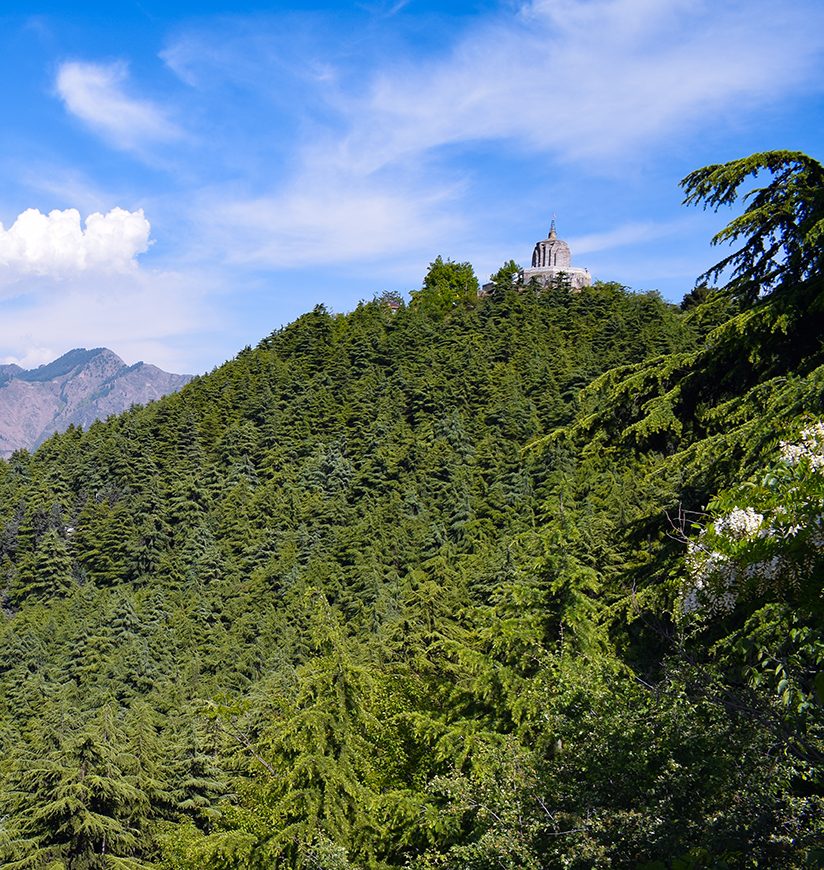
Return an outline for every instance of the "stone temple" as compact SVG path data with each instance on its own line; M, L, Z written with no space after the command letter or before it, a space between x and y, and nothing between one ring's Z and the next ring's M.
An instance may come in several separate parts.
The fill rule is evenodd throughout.
M555 224L553 219L548 237L537 242L533 251L531 267L522 270L519 274L519 283L527 284L534 279L540 285L547 286L563 275L573 289L579 289L592 284L591 275L587 269L572 266L570 248L566 242L557 238Z

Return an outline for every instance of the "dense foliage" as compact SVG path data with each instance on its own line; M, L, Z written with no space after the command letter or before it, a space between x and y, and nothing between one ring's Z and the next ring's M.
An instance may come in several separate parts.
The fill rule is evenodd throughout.
M294 868L804 867L821 861L824 734L822 664L820 412L824 395L824 353L809 314L822 304L820 267L785 268L762 294L697 291L682 308L605 283L580 291L513 286L514 263L501 268L491 293L479 298L471 267L438 258L408 305L386 295L339 316L319 307L173 396L82 431L72 430L0 465L0 580L5 597L0 642L0 859L8 868L163 868L167 870ZM695 176L689 196L715 204L713 175ZM791 155L796 173L821 169ZM733 180L749 167L725 167Z

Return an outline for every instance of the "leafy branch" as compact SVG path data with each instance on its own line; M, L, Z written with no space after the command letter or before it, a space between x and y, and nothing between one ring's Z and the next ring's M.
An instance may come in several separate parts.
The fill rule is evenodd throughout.
M715 281L730 268L733 273L725 288L732 296L747 303L753 303L760 297L807 280L822 277L824 270L824 167L811 157L796 151L768 151L725 163L707 166L690 173L680 182L686 193L684 204L698 205L717 211L721 206L733 204L739 198L739 190L748 178L767 172L772 174L772 182L745 193L746 210L712 238L712 244L732 243L743 237L746 243L699 277L698 281Z

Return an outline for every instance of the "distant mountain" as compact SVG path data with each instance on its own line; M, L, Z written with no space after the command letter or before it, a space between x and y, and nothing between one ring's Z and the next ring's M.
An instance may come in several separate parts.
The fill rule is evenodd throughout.
M95 421L123 411L136 404L144 404L178 390L190 380L193 376L168 373L154 366L139 362L129 367L113 352L105 348L87 349L79 348L70 351L54 361L33 370L26 370L16 365L0 365L0 457L7 457L17 449L33 449L54 433L63 431L73 424L85 428Z

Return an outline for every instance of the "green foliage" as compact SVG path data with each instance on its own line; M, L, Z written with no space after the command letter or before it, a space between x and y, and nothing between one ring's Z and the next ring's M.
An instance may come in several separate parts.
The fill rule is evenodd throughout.
M499 298L514 287L517 283L520 270L520 266L513 260L509 260L502 265L498 271L490 275L490 282L492 286L490 295Z
M470 262L458 263L451 260L445 260L439 255L430 265L421 290L412 292L412 306L435 316L441 316L458 304L471 304L476 301L479 288L478 281Z
M410 305L388 293L339 316L320 306L172 397L0 461L0 862L19 868L141 867L192 870L287 868L714 867L814 865L822 840L822 654L818 528L821 476L811 459L776 464L777 444L797 445L824 405L824 358L813 315L822 305L815 250L816 166L806 158L762 156L690 176L688 197L715 206L730 200L749 171L764 166L776 174L729 236L746 235L731 289L693 291L681 308L608 282L584 289L516 287L512 261L493 276L493 292L480 297L471 266L437 258ZM743 585L733 607L705 619L682 619L691 521L706 527L749 507L776 528L804 527L803 533L731 542L728 557L743 570L782 553L798 567L771 585Z
M48 747L25 751L13 759L9 783L4 802L4 817L0 845L5 867L14 870L30 867L63 867L67 870L91 870L95 868L139 868L146 865L133 857L139 842L139 829L149 813L149 799L138 783L140 761L123 748L123 736L105 709L99 720L73 733L49 734L45 739Z
M702 203L714 209L734 203L747 179L766 171L774 176L767 186L749 191L744 198L750 202L746 210L713 238L713 244L733 242L745 237L744 247L725 258L701 278L716 278L732 267L732 277L727 287L731 294L750 303L767 293L794 287L804 281L821 278L824 273L824 166L801 152L770 151L722 164L707 166L688 175L682 182L688 204Z

